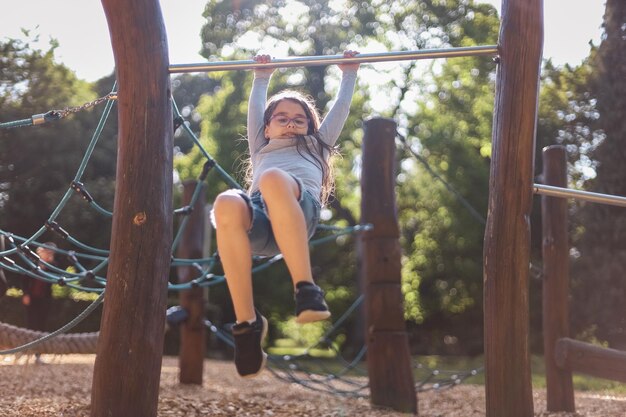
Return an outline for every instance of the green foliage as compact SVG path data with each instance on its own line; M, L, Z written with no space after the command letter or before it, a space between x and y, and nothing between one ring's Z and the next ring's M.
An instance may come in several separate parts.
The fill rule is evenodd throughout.
M319 2L314 0L260 1L251 0L233 3L213 0L208 2L204 14L207 19L207 23L202 30L203 46L202 54L208 58L224 56L224 48L234 48L252 54L256 53L259 43L273 47L278 45L287 47L290 52L305 56L311 52L326 55L341 51L348 43L374 35L375 31L375 4L364 8L362 2L350 1L340 2Z
M605 134L594 126L599 116L596 107L596 100L589 91L588 83L593 70L588 58L582 65L575 67L567 65L562 68L556 68L549 60L545 65L542 72L537 133L537 146L536 173L542 172L541 148L551 145L565 145L568 156L568 172L572 186L581 187L585 186L587 181L594 175L597 162L591 159L590 155L602 141Z
M177 76L173 76L171 81L173 99L182 116L192 132L197 136L200 136L200 128L201 116L197 110L197 105L200 99L204 95L211 94L217 83L214 79L205 75L181 74ZM175 131L174 137L175 153L188 153L194 146L193 141L189 140L188 133L181 127Z
M24 127L0 131L0 228L22 236L28 237L41 228L67 193L79 167L93 133L102 108L100 107L70 115L60 121L46 123L40 126ZM12 40L0 44L3 51L0 70L3 76L0 82L0 116L2 122L26 119L35 114L45 113L50 110L79 106L109 92L111 87L110 79L107 92L102 94L100 85L91 85L77 79L68 68L54 62L54 43L48 51L30 50L28 43ZM113 197L113 180L115 173L115 116L112 122L103 132L102 144L93 151L92 160L81 179L92 196L104 207L111 209ZM90 209L80 197L73 196L56 221L75 238L93 245L108 248L110 232L110 220ZM66 244L56 235L49 233L41 239L54 240L63 248Z
M542 152L546 146L560 145L565 146L567 157L567 169L571 188L582 188L595 174L595 163L589 156L601 141L604 135L602 131L593 127L599 114L595 108L596 100L590 93L588 87L589 78L593 70L589 58L579 66L575 67L568 66L556 67L549 61L545 62L542 70L536 135L535 162L536 182L542 183L543 160ZM542 261L541 198L534 198L531 222L531 261L536 267L540 267ZM539 297L541 290L537 282L530 282L535 285L537 291L531 291L531 322L540 323L541 301ZM570 200L570 228L575 240L581 229L580 220L577 216L579 205Z
M245 141L245 129L247 105L247 94L251 85L245 72L212 73L212 80L217 84L211 95L202 95L195 110L200 118L201 133L199 137L202 147L228 172L241 182L243 176L235 174L239 171L237 164L241 164L247 153L247 145ZM174 166L182 180L198 178L206 159L198 147L193 147L189 153L176 155ZM209 199L212 201L219 191L223 191L226 185L213 173L209 178Z
M621 349L626 348L626 316L624 312L624 300L626 289L623 278L626 261L626 251L623 238L626 233L626 219L623 208L597 204L582 205L580 219L585 231L574 244L577 257L574 261L572 281L574 303L576 307L572 309L575 331L588 333L595 328L592 337L609 342L609 346ZM591 126L590 131L599 130L587 143L581 143L581 149L592 144L589 155L597 176L589 181L589 191L622 196L626 195L626 166L623 161L626 137L626 57L624 53L624 17L626 13L626 4L620 1L610 0L606 3L604 22L605 35L590 63L593 69L589 88L590 96L596 100L597 116Z
M484 233L482 218L486 217L492 115L493 111L493 83L489 81L495 65L483 59L465 58L448 61L439 68L432 64L426 77L430 82L417 105L417 111L407 122L407 143L423 157L421 162L414 159L408 152L401 154L398 195L399 215L406 258L403 262L403 286L407 319L421 322L439 311L447 315L460 314L471 308L477 310L482 309L482 240ZM459 36L454 39L461 45L494 44L497 37L497 18L487 8L485 15L477 9L458 22L449 24L459 28L452 33L474 33L481 35L476 39ZM461 198L478 212L479 219L462 204ZM414 86L423 87L423 76ZM481 30L470 29L475 21ZM445 184L432 175L430 171L442 178ZM454 189L460 197L451 192L448 187Z
M306 326L300 325L295 322L295 317L278 324L278 329L286 337L295 342L295 345L303 348L314 347L330 327L330 323L326 322L322 322L307 324Z
M66 286L61 286L57 284L52 284L52 294L53 298L65 298L70 299L74 301L82 301L93 302L99 297L100 293L82 291Z

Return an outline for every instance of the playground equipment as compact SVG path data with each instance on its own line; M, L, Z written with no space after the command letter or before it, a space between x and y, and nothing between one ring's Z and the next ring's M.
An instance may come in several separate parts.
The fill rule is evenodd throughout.
M111 259L107 289L109 297L105 302L92 389L92 416L118 414L155 415L158 398L159 373L167 281L166 274L171 246L171 235L172 216L168 206L171 199L172 135L172 114L169 99L169 65L164 26L158 3L153 0L140 0L131 4L117 0L104 0L103 4L110 31L118 79L119 133L118 176L111 239ZM539 52L534 67L534 87L523 90L536 92L528 114L534 115L540 56ZM512 16L517 21L518 11L528 8L519 0L515 0ZM135 290L140 290L145 296L140 299L134 298ZM529 44L521 40L517 45L523 50ZM523 19L517 22L530 27L530 23ZM519 13L526 19L535 17L526 13ZM412 409L416 412L415 400L410 400ZM537 12L541 4L535 1ZM519 109L524 115L529 109Z
M139 0L131 4L117 0L102 0L110 30L117 71L120 143L109 277L92 392L92 415L156 415L167 281L171 247L171 218L172 115L169 90L169 73L194 70L169 65L165 30L156 0ZM532 184L536 113L543 32L542 0L503 0L499 47L479 50L482 55L499 52L494 117L489 209L486 225L484 258L486 394L487 416L533 416L533 409L528 342L528 268L530 256L529 219L533 190L547 189ZM381 305L397 302L397 285L391 281L370 281L370 286L385 289L383 300L368 300L368 320L373 326L368 338L383 355L394 355L405 339L396 322L385 328L375 319ZM397 267L395 229L383 223L381 235L373 234L364 242L385 255L364 269L394 275ZM403 389L395 396L371 396L376 404L416 410L410 391ZM381 377L375 384L383 387L386 376L379 364L371 363L368 368ZM320 65L323 58L308 62L282 62L285 66ZM391 55L366 58L384 60L405 58ZM371 207L374 217L383 212L383 208ZM239 70L252 63L235 64ZM336 57L330 57L325 63L336 63Z
M109 26L118 79L119 139L118 170L107 284L107 299L104 308L92 389L92 415L128 414L137 415L155 415L158 396L168 271L172 242L171 178L172 156L172 108L170 104L169 77L170 71L164 26L158 3L154 0L139 0L130 4L119 0L104 0L103 5ZM523 243L529 233L524 221L530 210L533 142L542 32L541 1L504 0L497 87L490 205L485 246L485 338L487 366L487 407L489 415L531 415L530 375L526 335L528 331L524 268L528 265L528 245L516 245L513 254L508 242L496 240L502 236ZM377 236L389 243L395 238L391 236ZM387 294L394 299L395 290L392 285ZM399 328L380 328L376 330L394 332ZM381 349L390 354L389 345L382 343Z
M544 348L547 388L547 410L552 411L561 411L574 412L575 408L572 372L579 372L606 379L626 382L626 352L600 347L570 339L569 322L569 253L567 197L574 197L589 201L626 207L626 198L595 193L573 192L566 190L567 180L566 152L564 146L550 146L543 149L543 178L549 189L558 192L542 196L542 247L544 263L543 272L543 316Z
M276 58L263 66L269 68L306 67L304 66L328 65L346 63L368 63L396 61L459 57L470 56L495 56L498 52L497 46L476 46L474 47L464 47L440 49L430 49L410 51L402 51L358 54L354 57L343 57L343 55L323 56L312 56L281 58ZM238 61L221 61L191 64L174 64L169 67L170 73L209 72L213 71L248 70L260 66L255 60L240 60Z
M502 23L499 36L500 56L497 72L492 139L492 157L490 171L488 212L484 243L484 328L486 411L488 416L528 417L533 415L533 406L529 346L528 267L530 263L530 216L532 204L532 182L534 166L535 131L543 37L542 0L519 1L515 0L503 0L502 5Z

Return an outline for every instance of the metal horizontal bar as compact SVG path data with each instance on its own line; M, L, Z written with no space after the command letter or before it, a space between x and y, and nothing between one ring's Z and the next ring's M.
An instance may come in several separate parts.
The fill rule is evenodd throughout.
M539 184L534 184L533 191L536 194L554 197L567 198L569 197L592 202L624 207L626 207L626 197L603 194L571 189L552 186Z
M366 63L423 59L446 58L469 56L496 56L498 52L498 46L485 46L463 47L443 49L429 49L409 51L373 53L365 53L347 58L342 55L312 56L281 58L277 58L266 64L260 64L253 60L227 61L218 61L202 63L182 64L172 64L169 68L169 73L208 72L234 70L246 70L259 67L268 68L301 67L349 63Z

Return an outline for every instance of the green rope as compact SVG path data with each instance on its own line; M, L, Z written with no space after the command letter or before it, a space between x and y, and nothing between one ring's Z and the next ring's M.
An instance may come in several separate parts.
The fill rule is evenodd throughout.
M182 126L188 134L191 139L201 152L210 164L212 168L216 169L224 181L231 187L239 189L243 189L243 187L234 179L220 166L215 161L202 145L197 137L185 122ZM173 106L176 117L182 117L177 106L173 100Z
M20 127L25 126L29 126L33 125L33 123L32 119L22 119L24 120L19 120L10 122L0 123L0 129L6 129Z

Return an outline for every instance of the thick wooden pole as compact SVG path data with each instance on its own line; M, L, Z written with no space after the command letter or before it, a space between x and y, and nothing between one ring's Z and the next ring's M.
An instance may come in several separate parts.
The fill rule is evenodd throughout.
M555 351L556 343L560 338L569 337L569 312L568 303L570 290L569 285L569 249L567 199L542 196L542 223L543 281L543 325L544 357L546 372L547 394L547 410L574 412L575 408L572 375L570 371L559 368L556 362ZM543 183L565 188L567 184L566 152L564 146L551 146L543 149Z
M363 140L363 168L361 178L362 200L361 206L362 224L373 224L373 230L362 233L363 264L362 273L365 290L366 333L368 354L367 358L372 404L390 407L403 412L417 412L417 403L403 309L403 298L401 290L401 255L395 199L395 147L396 125L392 119L373 118L365 122L365 132Z
M180 292L180 304L188 313L188 319L180 325L179 382L186 384L202 384L203 378L203 367L206 344L204 317L204 290L198 287ZM181 258L190 259L197 259L202 257L203 253L205 222L205 185L201 183L201 190L190 214L180 244L178 254ZM198 273L197 269L192 266L178 267L178 275L180 283L191 281ZM198 184L196 180L184 182L184 204L189 204Z
M169 81L167 39L158 0L102 0L109 27L114 54L118 84L118 151L116 189L112 227L110 262L107 275L107 286L93 379L91 416L156 416L157 409L163 345L168 274L171 256L172 226L172 177L173 123Z
M529 223L532 201L536 117L543 36L543 13L542 0L503 0L500 39L500 63L497 70L490 179L489 208L484 241L484 308L486 399L487 416L498 417L533 416L533 406L528 338L529 326L528 284L530 253L530 227Z

